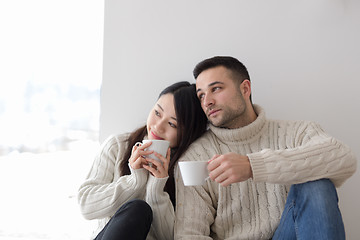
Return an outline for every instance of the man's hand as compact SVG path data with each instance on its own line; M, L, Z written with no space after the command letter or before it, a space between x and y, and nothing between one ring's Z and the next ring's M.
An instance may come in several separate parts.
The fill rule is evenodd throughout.
M223 186L227 186L232 183L245 181L252 177L252 171L248 156L241 155L234 153L228 153L223 155L214 155L209 161L208 167L210 179L219 183Z

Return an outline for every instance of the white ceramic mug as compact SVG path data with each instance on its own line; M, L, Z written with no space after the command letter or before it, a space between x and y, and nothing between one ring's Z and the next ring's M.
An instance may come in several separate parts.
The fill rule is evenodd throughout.
M166 140L143 140L142 143L144 144L148 142L152 142L152 144L147 148L144 150L152 150L160 154L166 158L167 151L169 147L170 142ZM151 155L146 155L147 158L151 158L155 160L160 161L154 154L149 154Z
M207 179L208 179L209 173L207 169L208 162L206 161L187 161L183 162L178 162L182 177L185 186L189 186L204 185Z

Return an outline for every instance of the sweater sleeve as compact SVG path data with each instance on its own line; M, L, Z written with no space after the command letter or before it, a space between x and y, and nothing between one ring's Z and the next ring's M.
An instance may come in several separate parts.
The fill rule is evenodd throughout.
M87 219L97 219L111 216L117 211L120 206L129 200L136 198L142 195L145 190L148 175L147 170L143 169L134 170L130 168L131 174L114 179L115 171L119 171L119 163L122 159L125 148L125 142L118 136L114 136L107 139L102 146L100 152L96 157L85 182L80 187L78 191L78 200L82 215Z
M157 178L149 174L147 185L145 200L151 206L153 213L153 221L151 227L153 232L156 236L156 239L160 240L164 240L173 239L173 233L175 217L174 209L168 193L164 191L164 187L169 177L163 178Z
M216 206L215 197L216 194L212 193L213 189L207 185L211 184L209 180L207 182L205 186L184 186L184 185L178 165L175 169L176 193L176 216L174 232L174 239L179 240L185 240L189 239L196 240L207 240L212 239L210 236L210 227L214 222L216 213L216 209L212 206ZM196 153L188 150L180 160L181 161L185 161L191 159L198 159L199 157Z
M293 184L306 182L323 178L330 178L336 187L340 186L356 171L356 159L354 154L349 147L343 144L339 141L325 133L318 124L311 122L295 123L296 126L291 125L279 134L279 150L264 149L259 152L248 154L252 168L254 181L261 182L268 182L280 184ZM286 135L282 139L281 135ZM289 130L296 129L296 131ZM278 128L282 128L280 125Z

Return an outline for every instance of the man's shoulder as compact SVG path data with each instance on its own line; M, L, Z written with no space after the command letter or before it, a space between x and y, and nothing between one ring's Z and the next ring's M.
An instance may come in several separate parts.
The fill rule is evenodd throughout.
M285 127L287 126L290 127L301 126L314 125L312 124L319 125L316 122L308 120L292 120L274 119L267 119L267 120L270 125L273 124Z
M268 123L269 123L268 127L270 132L278 132L278 134L290 136L304 137L307 135L317 134L320 132L324 132L324 130L320 124L314 121L306 120L269 120Z
M191 144L192 147L204 145L205 143L205 145L211 143L213 141L214 133L212 131L208 130L205 133Z
M183 157L186 156L191 156L198 155L196 156L205 155L203 154L209 152L209 150L214 149L214 134L209 130L208 129L205 133L191 144L183 155Z

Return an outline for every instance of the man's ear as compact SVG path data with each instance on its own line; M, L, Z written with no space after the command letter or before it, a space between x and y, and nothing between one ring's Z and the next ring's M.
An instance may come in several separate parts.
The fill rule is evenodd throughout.
M249 99L251 94L251 84L250 80L246 79L240 84L240 90L242 94L244 97Z

